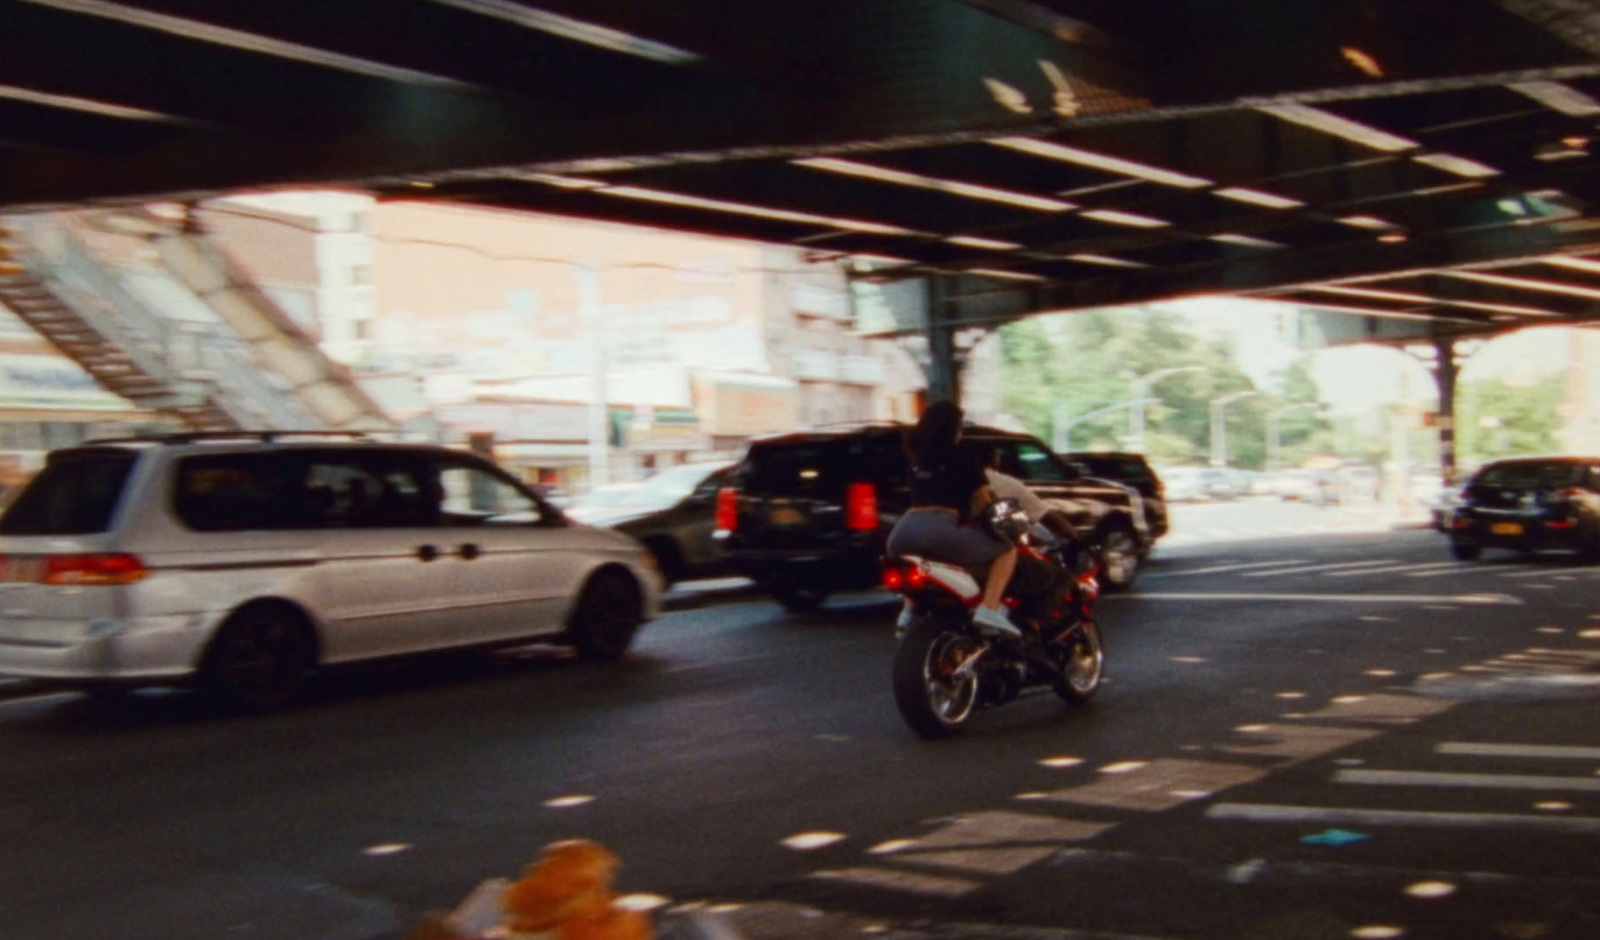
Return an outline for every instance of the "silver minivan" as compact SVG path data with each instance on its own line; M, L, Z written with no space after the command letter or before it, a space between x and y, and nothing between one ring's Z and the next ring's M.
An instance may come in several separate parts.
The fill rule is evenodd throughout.
M491 462L477 455L432 445L383 443L352 435L242 431L109 440L55 452L0 517L0 675L44 680L86 690L199 682L239 707L256 710L281 706L296 698L315 668L444 649L548 641L570 645L587 658L622 657L639 626L657 613L663 582L648 551L630 536L573 522Z

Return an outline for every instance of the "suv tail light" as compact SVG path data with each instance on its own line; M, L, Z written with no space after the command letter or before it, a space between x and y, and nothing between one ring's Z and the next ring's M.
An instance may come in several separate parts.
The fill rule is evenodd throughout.
M870 483L853 483L848 486L846 496L846 524L849 529L860 531L875 531L878 526L878 513L875 484Z
M719 489L717 496L715 522L716 529L724 531L734 531L737 526L737 507L738 491L730 486Z
M89 586L129 584L142 580L149 571L138 556L122 553L95 553L42 556L0 556L0 579L51 585Z

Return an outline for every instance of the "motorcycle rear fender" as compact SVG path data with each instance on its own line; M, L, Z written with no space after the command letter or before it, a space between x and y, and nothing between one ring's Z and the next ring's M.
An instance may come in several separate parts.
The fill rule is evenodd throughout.
M978 601L982 594L981 586L971 574L961 567L917 556L897 556L897 560L905 562L920 569L929 583L938 585L956 596L965 604L970 606ZM908 593L902 589L901 593Z

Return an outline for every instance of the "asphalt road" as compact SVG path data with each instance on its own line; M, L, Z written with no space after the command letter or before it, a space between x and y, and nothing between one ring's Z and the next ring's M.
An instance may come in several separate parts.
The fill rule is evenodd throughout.
M1110 682L1092 707L1074 709L1042 696L985 715L964 738L933 744L902 726L887 689L894 600L884 593L839 597L804 617L741 590L685 597L643 633L633 655L618 665L581 664L545 650L499 658L462 657L338 678L301 709L257 718L225 718L194 694L149 693L110 703L69 696L22 697L0 705L0 935L10 940L189 938L392 940L428 910L451 907L484 878L515 875L549 841L580 836L605 842L624 859L618 887L670 906L719 905L750 940L845 936L1245 938L1585 938L1600 936L1600 729L1593 720L1600 693L1600 568L1493 554L1477 565L1452 562L1435 532L1327 532L1221 543L1174 541L1157 552L1134 591L1103 603Z

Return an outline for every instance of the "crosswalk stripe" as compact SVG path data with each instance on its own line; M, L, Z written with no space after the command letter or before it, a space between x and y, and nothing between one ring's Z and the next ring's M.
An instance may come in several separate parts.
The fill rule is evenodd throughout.
M1409 826L1434 828L1511 829L1569 833L1600 834L1600 817L1537 816L1517 814L1412 811L1237 803L1220 803L1208 808L1207 818L1229 820L1358 826Z
M1421 786L1496 789L1526 789L1548 791L1600 792L1600 777L1564 777L1560 776L1437 772L1368 769L1340 769L1333 779L1337 783L1366 785Z
M1290 568L1282 568L1270 571L1263 571L1244 573L1241 577L1257 578L1266 577L1272 577L1293 574L1321 572L1355 568L1366 568L1398 563L1398 559L1379 559L1354 562L1308 565Z
M1471 742L1443 742L1436 747L1436 753L1454 755L1549 759L1600 760L1600 747L1506 744Z

